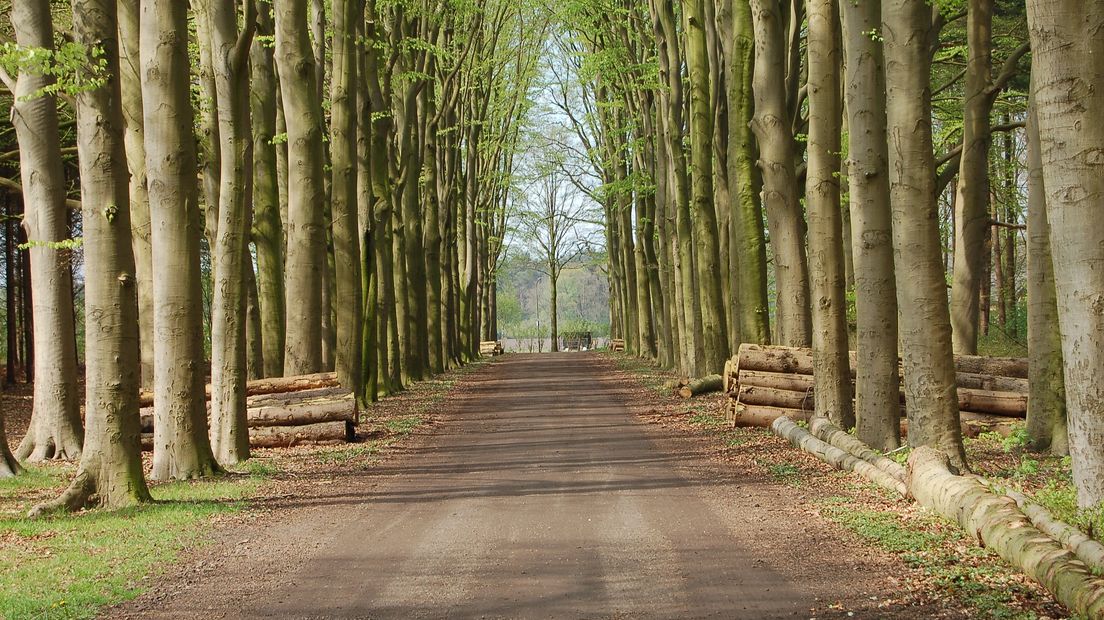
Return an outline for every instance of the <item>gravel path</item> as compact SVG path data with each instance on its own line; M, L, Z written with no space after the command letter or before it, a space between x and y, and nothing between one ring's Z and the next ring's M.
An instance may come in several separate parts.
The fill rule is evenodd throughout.
M432 433L415 449L368 471L337 473L310 492L273 502L274 518L224 534L218 546L169 576L136 602L108 612L110 617L223 618L687 618L900 617L909 610L877 609L891 562L824 529L820 520L797 508L796 490L750 474L728 471L696 450L692 441L639 421L630 411L631 400L643 398L620 383L608 360L595 354L509 355L467 378Z

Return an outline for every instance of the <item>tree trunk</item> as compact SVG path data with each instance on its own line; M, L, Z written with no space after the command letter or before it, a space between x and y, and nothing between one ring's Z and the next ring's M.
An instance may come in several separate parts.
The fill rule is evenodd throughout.
M62 166L55 96L37 93L53 84L53 77L21 71L17 81L11 118L18 138L24 206L24 224L30 248L30 270L34 288L33 309L34 375L33 413L28 431L15 454L20 460L75 459L80 457L84 438L79 409L74 317L72 309L73 295L68 250L58 245L69 238L65 175ZM18 46L53 50L54 35L49 2L45 0L20 0L12 5L12 21ZM6 284L10 288L16 284L9 279Z
M1029 377L1029 393L1027 429L1031 448L1040 451L1048 450L1056 454L1067 454L1069 449L1066 415L1065 387L1063 375L1061 341L1050 240L1050 229L1046 211L1047 199L1044 184L1038 126L1032 97L1029 104L1027 134L1028 163L1027 270Z
M141 88L139 39L140 33L139 0L121 0L118 4L120 55L120 78L125 129L124 136L130 180L130 194L132 239L136 268L141 361L142 365L141 384L144 389L152 387L154 372L152 265L151 229L146 176L142 93Z
M264 367L264 377L274 377L283 374L285 341L284 236L279 185L277 174L277 147L273 142L276 132L276 120L278 104L275 71L272 47L263 39L254 39L250 53L250 94L253 137L253 219L252 238L256 251L258 296L260 304ZM261 2L258 6L257 35L263 37L273 37L274 29L270 4Z
M709 60L706 42L704 0L691 0L683 3L686 31L686 59L690 83L691 191L693 210L693 238L695 246L695 262L702 328L701 345L704 352L704 366L698 368L699 374L719 372L729 356L724 309L721 288L717 215L713 200L713 113L710 99Z
M809 346L811 342L808 266L805 251L803 220L796 190L797 182L794 166L795 157L791 114L787 107L786 83L778 77L785 74L785 54L782 18L776 0L751 0L755 37L754 81L754 114L752 128L758 139L760 151L759 165L763 176L762 201L767 218L774 263L777 292L777 342L788 346Z
M989 171L989 153L991 138L989 123L990 104L988 90L991 79L992 0L968 0L967 39L968 52L963 119L963 145L959 168L955 220L955 255L950 305L952 318L954 353L976 355L979 321L979 299L985 267L984 243L989 231L989 206L990 194Z
M245 385L247 380L246 321L246 260L253 261L248 251L248 235L251 225L248 206L252 157L252 132L250 124L248 82L248 52L252 41L255 23L252 0L242 0L246 23L239 33L236 3L223 0L207 0L202 3L208 20L218 124L219 177L215 244L213 248L212 356L211 441L216 460L225 465L235 464L250 458L246 416Z
M839 26L836 0L811 0L808 9L809 31L808 43L809 69L808 84L810 119L806 200L809 222L809 252L812 296L815 301L812 308L814 367L821 384L815 399L816 414L850 430L855 423L848 356L848 340L846 316L845 279L839 181L842 107L839 68L843 60L837 37Z
M1057 299L1058 316L1061 328L1073 477L1080 507L1097 506L1104 498L1104 386L1098 378L1104 374L1104 314L1099 296L1104 289L1104 273L1098 267L1104 263L1104 221L1099 214L1104 195L1104 125L1098 121L1104 113L1104 38L1098 36L1104 26L1104 8L1098 3L1029 0L1028 17L1037 77L1033 87L1037 117Z
M335 0L333 7L333 70L331 80L331 131L330 142L332 165L331 199L336 295L334 306L336 322L337 347L335 353L336 370L344 385L354 393L361 391L361 366L362 304L357 203L357 98L355 89L357 78L356 33L357 19L363 19L363 3L359 0Z
M156 408L152 478L157 480L194 478L213 474L219 470L211 450L204 399L204 357L198 232L201 221L194 192L196 172L190 85L179 76L190 75L187 40L179 34L187 31L187 4L176 0L142 0L141 42L146 160L152 227L154 288L155 373L154 384Z
M323 183L322 112L316 85L316 65L308 31L307 6L300 0L274 0L275 30L275 55L287 132L289 170L286 267L285 272L285 304L286 312L284 374L302 374L316 372L322 369L322 291L326 253L322 214L325 196Z
M0 415L0 479L14 477L22 472L22 468L10 449L8 443L4 427L4 415Z
M966 469L957 405L954 361L951 346L951 329L939 237L929 93L930 87L930 58L927 44L931 26L931 9L924 0L893 0L883 5L887 86L890 184L897 296L900 313L900 343L903 354L904 386L908 400L909 444L913 446L933 446L947 453L956 467Z
M731 250L739 266L737 294L741 301L740 329L742 342L765 343L770 342L770 330L767 270L766 241L763 226L763 214L757 187L759 183L756 166L757 150L754 136L750 127L753 115L753 56L755 48L753 22L749 3L743 0L729 0L733 6L733 36L728 54L730 61L726 68L728 93L728 159L734 240Z
M105 79L96 87L77 94L77 139L80 170L85 262L85 314L90 332L97 335L86 343L86 441L76 476L59 498L33 508L32 516L60 509L78 510L92 503L109 508L118 508L152 500L143 475L139 438L138 395L141 367L138 338L137 298L129 212L129 184L127 176L119 77L116 3L106 0L73 0L73 39L86 49L101 48ZM179 2L181 17L187 7Z
M861 440L877 449L886 451L896 449L900 443L900 427L896 409L899 390L897 343L898 320L895 288L886 127L884 58L881 40L869 34L881 30L881 4L872 2L857 3L846 1L840 4L843 21L846 64L845 94L849 129L848 135L849 209L852 232L847 242L851 244L855 268L857 376L855 390L856 433Z

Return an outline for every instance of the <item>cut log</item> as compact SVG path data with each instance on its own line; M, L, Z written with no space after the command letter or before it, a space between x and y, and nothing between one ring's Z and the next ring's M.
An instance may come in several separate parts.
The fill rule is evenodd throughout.
M309 425L326 422L345 422L356 423L356 409L354 401L351 396L347 399L333 400L322 403L300 403L289 406L266 406L248 409L248 424L250 428L277 426L294 426Z
M821 440L845 451L854 456L871 464L904 484L906 477L906 468L876 451L860 440L833 424L827 418L815 417L810 420L809 429L814 436Z
M1029 390L1029 385L1026 379L988 375L965 372L956 373L958 388L965 388L998 392L1009 392L1021 394L1027 394Z
M956 355L954 359L957 372L1026 379L1028 378L1028 360L1024 358L993 357Z
M959 387L958 392L959 409L963 411L986 413L1016 417L1025 417L1027 409L1027 393L1020 394L1008 392L997 392Z
M977 479L951 473L947 456L925 445L915 449L909 457L908 470L908 490L918 503L957 523L970 535L1042 585L1062 604L1074 613L1087 618L1104 618L1104 580L1094 576L1087 565L1056 541L1040 531L1018 507L1013 499L992 493Z
M734 427L751 427L768 428L779 418L785 416L794 420L807 421L812 415L813 411L807 411L766 406L750 405L733 402L733 408L731 414L731 420Z
M799 426L787 416L781 416L771 426L772 432L788 441L796 447L839 469L855 472L874 483L887 489L895 491L904 496L907 490L904 482L875 466L839 448L821 440Z
M331 401L343 398L351 398L349 391L341 386L329 387L285 393L275 393L252 396L247 398L247 407L252 408L266 406L286 406L298 403L326 401Z
M252 447L288 447L296 445L324 442L343 442L352 440L352 423L337 421L335 422L324 422L299 426L271 426L250 428L250 443Z
M741 372L749 370L780 373L813 375L813 370L811 349L790 347L772 346L744 343L739 347L739 367Z
M689 398L699 395L712 392L720 391L723 386L723 378L719 375L710 375L692 381L688 384L680 388L679 393L682 398Z
M728 392L737 384L739 373L739 356L737 355L726 361L724 371L722 375L724 382L723 391Z
M355 439L354 428L351 422L336 421L296 426L277 426L251 427L249 431L251 448L274 447L285 447L308 444L315 445L327 445L345 443ZM149 432L142 432L141 437L142 450L153 451L153 434Z
M739 374L737 385L756 386L804 393L813 389L815 381L812 375L791 374L759 371L752 371L742 370Z
M1020 422L1017 419L1001 415L960 411L959 415L963 436L974 438L985 432L996 432L1005 437L1009 437Z
M737 392L738 402L749 404L791 409L806 410L812 411L814 407L812 391L802 392L785 390L749 385L741 385Z
M610 339L610 350L614 352L621 352L625 351L625 343L624 339Z
M247 382L246 387L247 396L253 396L267 394L293 392L338 386L339 382L335 373L331 372L256 380ZM141 407L148 407L153 406L153 392L142 392L139 397ZM209 399L211 394L211 387L209 383L205 389L206 398Z

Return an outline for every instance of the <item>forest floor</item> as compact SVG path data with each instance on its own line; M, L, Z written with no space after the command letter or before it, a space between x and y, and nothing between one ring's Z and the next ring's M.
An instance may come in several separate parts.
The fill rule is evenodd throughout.
M102 610L103 617L216 618L261 617L438 617L1057 618L1065 615L1046 593L967 540L954 528L804 454L760 429L730 429L723 425L718 395L685 401L660 391L670 375L624 356L578 354L510 355L447 374L370 408L359 431L364 441L346 446L259 451L246 468L219 481L157 485L155 493L165 504L121 517L118 537L144 531L137 541L90 541L81 526L113 521L95 512L32 524L17 516L33 502L58 491L72 466L37 468L21 486L0 487L0 583L22 582L29 617L91 617L101 605L131 600ZM991 453L986 466L1023 472L997 438L970 446ZM75 572L64 563L92 543L93 566Z

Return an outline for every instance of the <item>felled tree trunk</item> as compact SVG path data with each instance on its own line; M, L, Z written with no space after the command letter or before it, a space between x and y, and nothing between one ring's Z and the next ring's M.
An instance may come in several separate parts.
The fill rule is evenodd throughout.
M339 385L337 375L331 372L296 376L270 378L246 382L246 396L252 396L286 393L335 387ZM143 407L153 406L153 393L142 393L139 404ZM210 398L210 386L206 387L206 396Z
M904 482L884 471L878 467L843 450L819 439L798 425L788 417L783 416L772 422L771 429L776 435L787 440L796 447L842 470L852 471L885 488L905 495L907 490Z
M863 442L822 417L815 417L810 420L809 429L811 433L819 439L871 464L903 483L906 478L906 470L903 466L879 453Z
M920 446L911 453L908 465L908 492L922 505L955 522L987 547L1040 583L1062 604L1076 614L1090 618L1104 617L1104 581L1092 575L1087 566L1032 524L1011 498L994 494L975 478L955 475L949 468L949 460L946 455L931 447Z
M690 398L702 394L719 391L723 388L723 378L719 375L711 375L691 381L689 384L683 386L679 389L679 393L682 398Z

